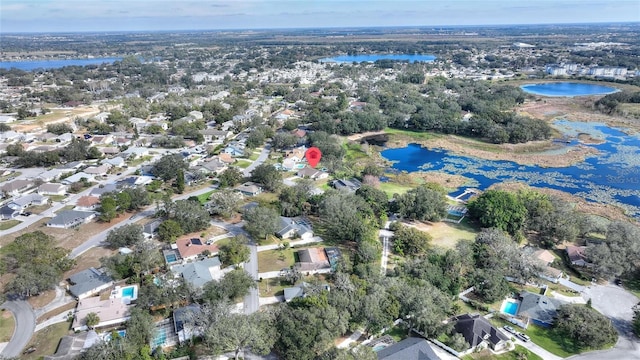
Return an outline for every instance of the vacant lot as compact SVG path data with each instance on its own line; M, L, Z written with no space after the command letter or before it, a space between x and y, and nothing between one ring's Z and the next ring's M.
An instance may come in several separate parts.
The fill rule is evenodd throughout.
M457 243L461 240L468 241L473 241L478 231L478 230L464 221L459 224L447 222L430 223L426 222L418 222L406 223L406 225L412 226L418 229L429 233L433 239L432 243L433 245L449 249L454 248Z
M42 358L44 356L54 354L57 348L61 338L70 333L70 323L66 322L55 324L50 326L35 333L26 348L34 347L36 349L33 353L26 355L22 355L21 359L33 360Z
M294 256L294 250L289 248L290 249L262 251L258 253L258 271L261 272L277 271L282 269L291 267L295 263Z

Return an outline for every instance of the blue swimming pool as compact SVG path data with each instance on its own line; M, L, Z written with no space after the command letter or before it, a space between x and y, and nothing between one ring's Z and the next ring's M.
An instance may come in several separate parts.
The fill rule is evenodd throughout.
M175 254L168 254L165 256L167 263L172 263L177 261L177 258Z
M134 298L134 287L126 287L122 289L122 297L125 297Z
M153 347L154 349L165 344L167 337L166 329L164 328L159 328L157 332L155 337L153 341Z
M387 347L386 345L378 345L374 347L373 346L373 351L376 352L377 352Z
M502 312L504 313L515 316L517 313L518 307L518 303L511 301L506 301L503 303Z

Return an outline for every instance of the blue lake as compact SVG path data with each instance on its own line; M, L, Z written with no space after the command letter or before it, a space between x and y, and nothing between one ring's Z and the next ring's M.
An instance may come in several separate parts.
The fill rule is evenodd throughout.
M16 61L0 62L0 68L8 69L15 68L26 71L30 71L38 69L55 69L67 66L74 66L97 65L105 63L112 63L116 61L122 60L122 58L110 57L108 58L75 59L44 60L32 60Z
M613 93L619 90L613 87L592 84L569 82L553 82L551 83L527 84L520 87L525 92L537 95L555 97L570 97L577 96L600 95Z
M321 59L318 61L323 62L350 63L355 62L374 62L378 60L391 60L415 62L430 62L435 61L436 57L432 55L410 54L372 54L370 55L344 55L328 58Z
M510 161L496 161L456 155L444 150L422 148L419 144L411 144L404 148L383 150L381 154L385 158L394 162L392 168L398 171L438 171L467 177L471 181L468 186L485 189L495 183L506 181L520 181L535 187L551 188L577 195L591 201L616 205L622 207L632 216L640 217L640 134L629 135L616 128L611 128L601 123L573 122L563 120L553 123L568 136L574 136L580 133L589 133L592 137L606 140L601 144L592 144L584 145L597 149L599 154L589 157L582 162L571 166L559 168L547 168L536 166L521 165ZM572 141L565 150L569 150L574 146L578 145L577 141ZM457 191L454 195L458 195L462 191Z

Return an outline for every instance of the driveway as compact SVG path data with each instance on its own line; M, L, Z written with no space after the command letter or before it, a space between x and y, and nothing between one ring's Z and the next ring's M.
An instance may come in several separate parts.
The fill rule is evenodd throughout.
M24 300L18 299L7 301L1 307L12 312L15 319L15 328L12 338L0 354L0 356L8 358L16 358L20 355L22 350L29 342L35 330L36 322L36 317L34 312L29 303Z
M633 334L631 323L633 316L633 312L632 308L640 301L635 295L616 285L608 284L610 285L594 285L585 289L583 296L587 299L591 298L593 308L599 311L610 319L620 335L617 343L612 349L600 351L596 351L570 357L573 360L599 360L604 359L627 360L636 360L640 359L640 340Z

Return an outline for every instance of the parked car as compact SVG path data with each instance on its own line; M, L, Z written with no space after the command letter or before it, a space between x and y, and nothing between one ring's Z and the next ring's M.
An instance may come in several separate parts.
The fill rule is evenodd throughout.
M530 341L530 337L527 335L523 333L518 333L515 335L523 341L526 342Z
M25 212L21 214L26 217L27 217L33 214L30 212Z
M512 334L516 334L517 333L515 329L510 326L503 326L503 329L508 332Z

